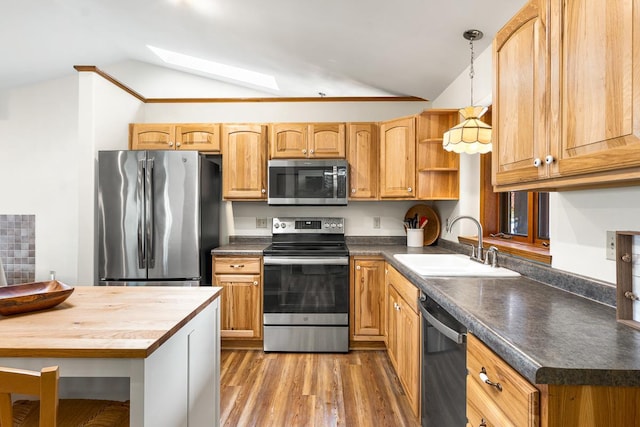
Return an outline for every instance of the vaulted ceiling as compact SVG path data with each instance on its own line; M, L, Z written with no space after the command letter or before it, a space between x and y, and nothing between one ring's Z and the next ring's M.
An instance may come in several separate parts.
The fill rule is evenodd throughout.
M465 30L473 28L484 32L485 37L473 44L477 55L489 46L495 34L523 4L524 0L168 0L23 0L3 2L0 14L0 90L68 75L75 72L72 65L94 65L118 77L118 70L139 68L142 72L150 66L185 70L177 66L166 64L146 46L151 46L274 76L279 89L265 89L219 77L218 80L237 85L239 97L249 88L269 96L318 96L320 91L328 96L413 96L431 99L437 97L470 63L469 43L461 36Z

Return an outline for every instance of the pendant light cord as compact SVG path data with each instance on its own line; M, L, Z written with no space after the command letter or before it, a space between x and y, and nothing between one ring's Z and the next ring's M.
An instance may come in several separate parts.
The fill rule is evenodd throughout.
M471 97L471 106L474 106L473 99L473 88L474 68L474 55L473 38L469 40L471 54L470 69L469 75L470 77L470 81L471 91L470 89Z

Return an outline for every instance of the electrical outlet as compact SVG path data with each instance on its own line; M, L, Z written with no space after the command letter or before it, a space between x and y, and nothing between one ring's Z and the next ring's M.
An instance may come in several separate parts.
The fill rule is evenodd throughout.
M380 217L373 217L373 228L376 229L380 229Z
M615 261L616 257L616 232L614 231L606 231L606 259Z
M267 228L267 218L256 218L256 228Z

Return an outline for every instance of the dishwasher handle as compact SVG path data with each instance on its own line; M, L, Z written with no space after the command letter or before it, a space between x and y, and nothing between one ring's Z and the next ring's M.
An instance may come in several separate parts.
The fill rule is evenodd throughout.
M425 318L428 322L430 324L446 337L451 340L459 344L463 344L466 339L466 333L460 333L450 328L438 320L421 304L419 304L420 310Z

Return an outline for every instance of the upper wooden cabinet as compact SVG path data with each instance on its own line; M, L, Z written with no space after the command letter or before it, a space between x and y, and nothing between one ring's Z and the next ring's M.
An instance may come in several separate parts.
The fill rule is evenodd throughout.
M455 200L459 198L459 154L444 150L442 143L444 133L452 127L460 122L459 110L442 109L444 110L427 110L417 116L417 137L416 156L417 178L417 198L421 200Z
M220 141L220 128L218 124L163 124L141 123L141 124L130 124L130 149L135 150L195 150L205 152L219 153L221 148Z
M347 158L349 165L350 199L377 199L379 161L378 128L376 123L349 123L347 126Z
M235 199L239 200L246 199L261 200L267 197L266 190L267 186L266 169L267 126L258 124L231 124L222 126L223 154L223 198L231 200Z
M619 184L640 180L640 48L640 0L612 0L608 2L548 0L531 0L497 35L494 41L494 148L493 183L500 190L531 189L557 189Z
M415 129L416 118L413 116L380 123L380 199L411 199L416 198L416 190L415 156L416 136Z
M275 123L270 125L271 131L271 137L269 143L269 154L271 159L280 158L345 158L346 150L345 123Z

